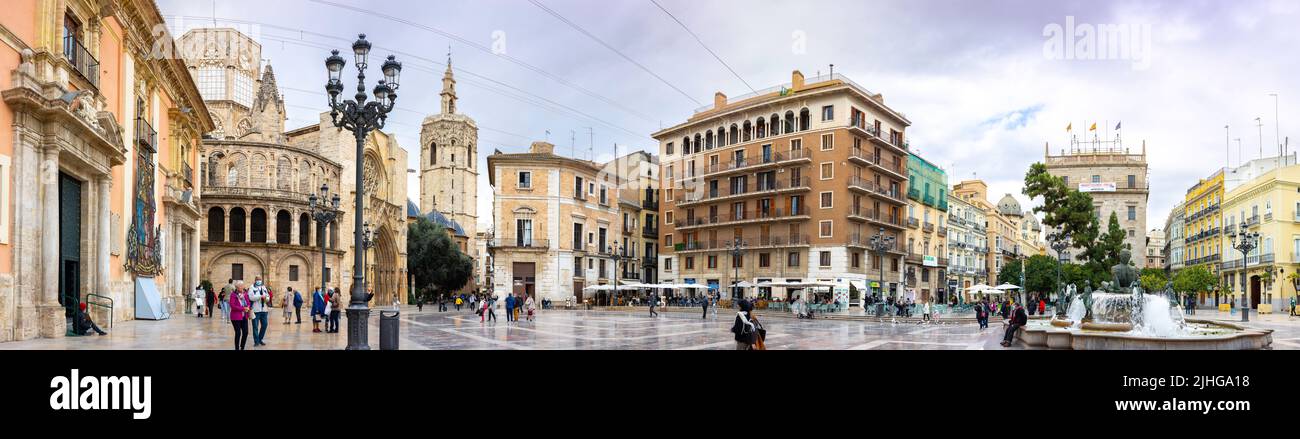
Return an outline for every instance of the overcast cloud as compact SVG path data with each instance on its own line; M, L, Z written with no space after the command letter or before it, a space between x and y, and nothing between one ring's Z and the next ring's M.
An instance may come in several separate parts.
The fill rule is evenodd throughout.
M1280 95L1281 136L1300 144L1295 118L1300 91L1297 70L1300 36L1291 29L1300 17L1300 2L1279 0L1126 2L1072 1L739 1L658 0L755 89L786 83L795 68L810 76L831 68L884 97L888 105L908 115L910 144L921 156L948 169L952 183L975 176L989 182L992 201L1012 192L1026 207L1035 204L1019 193L1025 169L1042 158L1046 142L1057 152L1066 147L1068 123L1080 134L1095 120L1102 131L1122 121L1125 144L1137 153L1146 142L1151 182L1148 228L1162 228L1168 211L1196 180L1241 159L1235 140L1225 152L1224 124L1231 125L1231 138L1241 138L1245 160L1256 158L1261 148L1255 117L1262 117L1264 155L1276 155L1273 92ZM333 2L378 11L397 20L306 0L158 0L160 9L173 25L184 28L216 25L240 27L259 39L285 93L291 128L313 123L324 106L323 87L326 46L346 50L357 32L367 32L378 56L396 51L405 64L400 101L389 125L417 168L419 124L424 115L437 112L441 74L450 44L458 81L459 110L480 123L480 170L486 171L485 156L495 150L520 153L533 140L551 139L561 154L587 157L589 140L597 161L634 149L657 150L650 132L684 121L717 90L735 96L750 90L649 0L538 0L664 79L670 86L526 0ZM1070 15L1076 24L1150 26L1149 66L1138 68L1135 60L1059 60L1044 56L1044 26L1065 23ZM479 182L480 218L490 220L491 192L484 173ZM416 177L411 174L409 199L418 200ZM507 58L491 53L492 47L504 47Z

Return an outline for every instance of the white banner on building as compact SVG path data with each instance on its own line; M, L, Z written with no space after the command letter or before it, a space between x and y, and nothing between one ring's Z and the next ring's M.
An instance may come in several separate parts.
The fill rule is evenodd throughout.
M1117 187L1115 182L1103 182L1101 183L1080 183L1078 189L1081 192L1115 192Z

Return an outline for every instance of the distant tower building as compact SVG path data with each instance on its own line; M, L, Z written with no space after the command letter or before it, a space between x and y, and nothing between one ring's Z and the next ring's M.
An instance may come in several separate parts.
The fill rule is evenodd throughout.
M475 240L477 223L477 126L474 120L456 112L457 99L451 61L449 56L442 83L440 113L426 117L422 123L420 137L421 149L420 198L419 207L423 213L437 211L461 226L465 234L471 241ZM466 253L477 259L474 242L469 242Z
M1045 147L1045 161L1048 172L1052 175L1061 177L1069 188L1089 193L1093 198L1096 215L1099 219L1100 233L1106 233L1111 213L1116 214L1120 228L1126 232L1125 243L1130 246L1133 264L1142 267L1146 249L1146 217L1149 194L1148 171L1145 142L1142 143L1141 151L1136 153L1125 147L1117 135L1114 140L1095 140L1090 142L1072 139L1069 151L1063 151L1058 155L1051 155L1049 147Z

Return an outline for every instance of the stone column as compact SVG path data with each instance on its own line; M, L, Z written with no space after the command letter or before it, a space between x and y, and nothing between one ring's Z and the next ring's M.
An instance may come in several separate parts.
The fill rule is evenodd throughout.
M41 337L56 337L66 332L66 323L59 301L59 218L59 149L56 145L44 148L44 160L40 167L41 171L40 179L43 192L41 204L42 217L41 246L41 292L38 305L39 321L39 333Z
M297 242L299 234L299 212L295 211L291 212L290 224L291 228L290 235L290 241L286 244L293 244Z
M278 241L278 214L279 210L272 207L269 208L274 212L268 212L268 231L267 229L268 237L268 243L284 244Z
M97 231L97 240L95 253L96 273L96 294L110 295L110 254L111 232L110 218L111 188L111 175L102 175L97 178L96 182L98 187L96 227Z

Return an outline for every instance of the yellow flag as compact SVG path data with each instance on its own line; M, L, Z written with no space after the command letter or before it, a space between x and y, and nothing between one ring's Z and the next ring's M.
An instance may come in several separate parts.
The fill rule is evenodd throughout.
M1072 129L1072 122L1067 125L1067 132L1071 131Z
M1089 129L1089 131L1095 131L1096 129L1096 123L1093 123Z

